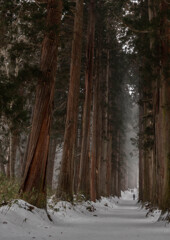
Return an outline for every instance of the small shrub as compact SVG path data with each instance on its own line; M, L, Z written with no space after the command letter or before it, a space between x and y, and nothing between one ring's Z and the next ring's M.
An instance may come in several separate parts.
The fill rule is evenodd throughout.
M19 183L15 180L11 180L8 178L2 175L0 175L0 206L7 204L8 204L11 200L19 198L19 193L18 195L19 187Z
M96 210L93 205L89 205L91 206L87 206L86 209L90 212L94 212Z

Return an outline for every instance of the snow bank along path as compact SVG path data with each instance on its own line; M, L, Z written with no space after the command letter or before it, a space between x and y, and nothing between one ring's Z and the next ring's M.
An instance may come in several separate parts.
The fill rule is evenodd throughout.
M137 202L132 200L131 194L126 194L123 199L117 199L113 198L107 199L103 198L101 202L93 203L94 204L88 203L72 207L69 203L60 202L53 208L56 210L50 210L50 214L54 222L50 222L44 211L34 208L23 201L19 199L18 203L14 203L10 208L4 207L0 208L0 240L29 240L33 239L38 240L103 240L170 240L170 226L164 222L156 222L160 214L159 211L153 216L146 218L146 211L141 209ZM93 208L97 209L93 213Z

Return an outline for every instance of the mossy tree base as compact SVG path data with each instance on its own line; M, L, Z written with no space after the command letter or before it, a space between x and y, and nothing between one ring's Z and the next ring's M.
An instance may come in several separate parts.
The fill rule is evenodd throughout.
M27 202L32 205L38 207L36 208L46 209L46 194L45 192L41 193L37 192L39 191L34 190L31 192L25 192L20 194L20 197Z

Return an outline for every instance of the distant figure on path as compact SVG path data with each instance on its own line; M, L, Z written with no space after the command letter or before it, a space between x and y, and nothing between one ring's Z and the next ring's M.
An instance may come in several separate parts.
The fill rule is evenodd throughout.
M133 194L133 200L135 200L135 194Z

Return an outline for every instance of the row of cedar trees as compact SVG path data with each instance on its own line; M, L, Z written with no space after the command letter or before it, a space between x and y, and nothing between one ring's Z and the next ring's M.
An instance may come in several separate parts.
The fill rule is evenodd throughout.
M140 54L143 60L143 64L140 65L143 72L143 75L140 81L140 113L139 126L140 130L139 143L139 199L144 202L150 202L153 206L157 206L165 211L170 209L170 80L169 75L170 63L169 59L170 49L170 24L168 16L170 5L167 1L158 1L148 0L141 11L144 19L149 18L150 28L150 34L142 37L143 44L145 41L145 51Z
M61 199L73 200L73 192L80 192L94 201L102 195L108 196L112 194L120 195L121 182L119 169L112 166L112 156L113 152L112 143L113 133L113 126L110 121L111 115L108 110L110 102L109 89L112 87L110 81L110 51L106 49L106 64L104 69L101 60L101 34L97 35L97 45L94 39L98 21L97 14L95 14L96 2L92 0L89 3L89 20L87 36L87 64L85 76L85 83L86 89L83 113L82 139L81 143L80 160L75 177L75 154L77 134L77 122L79 110L78 102L80 89L81 57L82 48L83 10L83 0L76 0L76 13L75 13L70 73L70 83L68 97L66 122L61 170L57 192L57 196ZM148 201L164 210L170 209L170 149L169 145L170 139L170 90L169 67L170 40L169 33L170 29L168 17L169 3L164 0L155 1L149 0L144 2L144 7L141 11L141 15L147 15L149 21L151 26L148 31L138 31L148 36L143 35L142 40L149 42L145 48L146 52L142 50L140 54L143 60L143 64L140 64L143 71L140 84L140 110L139 161L139 200L144 202ZM23 184L20 190L27 199L35 198L33 203L38 206L44 206L45 202L45 181L49 142L49 133L52 111L52 105L54 90L54 83L56 68L57 48L58 36L51 31L46 36L43 42L41 68L44 77L40 80L37 88L36 99L32 128L28 147L27 164ZM62 11L62 1L48 1L48 10L47 25L52 26L60 24L60 18L58 13ZM150 74L143 72L148 68L147 64L149 64ZM116 132L117 142L119 141L119 131ZM105 87L104 94L100 86L104 84ZM104 101L107 107L102 107L101 101ZM152 60L147 56L146 51L148 51ZM106 40L110 41L110 35ZM139 3L143 4L143 0Z
M129 21L127 11L125 17L128 21L122 20L113 5L113 1L102 1L89 0L85 5L83 0L77 0L75 10L69 85L67 109L62 161L57 194L57 198L72 200L74 193L83 193L85 197L95 201L99 196L120 195L120 190L126 188L126 178L125 165L122 161L122 132L118 123L117 113L122 107L122 96L113 92L117 85L122 88L121 83L117 84L116 80L120 81L123 73L119 72L120 78L114 76L119 67L117 55L122 55L116 40L117 32L121 30L120 22L124 21L125 30L122 34L131 33L130 42L133 38L133 45L137 53L131 56L133 67L141 70L139 85L140 110L139 119L139 199L143 202L150 202L154 205L166 210L170 208L170 123L170 91L169 64L170 42L168 13L170 5L166 0L139 0L137 4L123 0L117 3L120 7L125 6L131 12ZM63 27L61 23L63 3L65 7L67 1L55 0L49 0L47 6L46 33L42 45L40 68L41 72L38 82L36 93L36 98L32 122L32 127L25 158L26 164L23 183L20 190L22 197L37 206L45 208L46 200L46 186L47 164L49 152L50 131L52 118L55 83L57 68L57 56L62 54L57 52L60 41L59 37ZM79 93L81 96L81 80L85 71L85 99L82 113L80 109ZM86 31L86 63L81 62L84 43L84 21L88 21L88 27ZM83 8L88 6L89 16L83 16ZM16 143L15 134L13 134L11 145L12 141ZM83 124L77 125L80 117ZM53 165L48 161L49 166L53 170ZM42 0L36 0L37 4L41 4ZM15 165L11 164L11 174ZM87 67L83 73L83 64Z
M82 193L86 198L94 201L101 196L106 196L115 195L120 196L121 190L125 188L125 168L120 169L120 163L121 135L119 129L113 124L114 114L111 110L111 104L116 101L111 91L114 87L114 81L110 81L113 77L115 69L111 69L111 57L109 44L112 45L111 36L104 33L101 25L97 26L101 16L97 9L104 7L105 1L97 2L93 0L88 1L88 21L86 55L85 80L85 97L82 115L82 120L80 148L78 160L75 161L76 157L78 125L79 109L79 97L80 89L82 49L83 41L83 24L84 0L77 0L75 10L71 60L69 89L68 93L67 108L62 159L57 194L58 199L73 201L73 193ZM20 190L21 196L32 204L42 208L46 206L46 178L49 148L54 96L56 72L57 72L57 52L59 44L59 34L62 29L61 23L63 3L61 0L49 0L47 4L47 18L46 22L48 31L46 33L42 44L40 68L42 74L38 81L36 92L36 97L32 121L32 126L26 153L26 165L22 184ZM108 20L104 19L104 24L108 25L106 28L109 32L109 26ZM103 39L101 34L105 34L105 42ZM105 16L107 16L108 12L104 12ZM104 44L109 46L104 48ZM116 141L116 147L113 147ZM114 163L112 160L114 154ZM103 62L103 55L105 58ZM96 27L98 31L95 31Z

